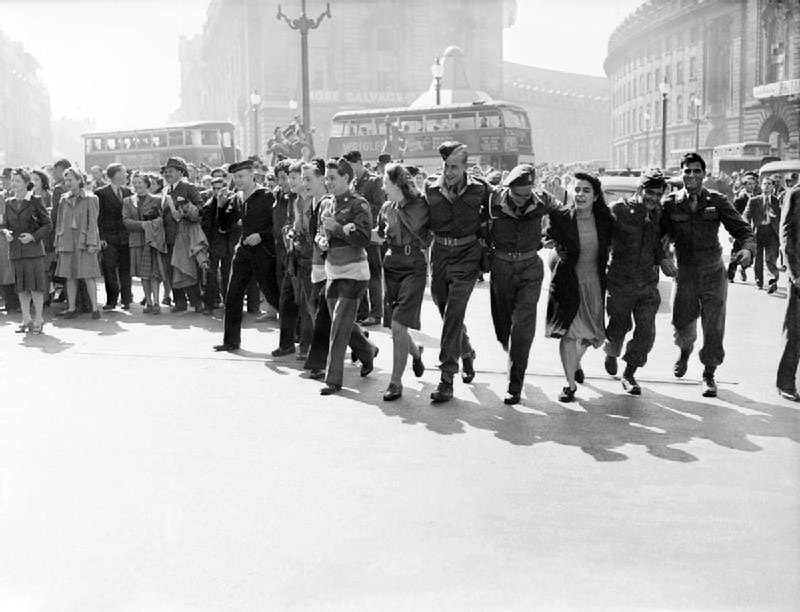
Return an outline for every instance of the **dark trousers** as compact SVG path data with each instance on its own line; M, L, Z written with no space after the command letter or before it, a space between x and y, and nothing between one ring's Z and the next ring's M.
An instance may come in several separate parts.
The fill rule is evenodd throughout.
M223 257L210 253L209 258L209 265L204 295L204 301L207 307L213 307L224 301L229 281L232 258L227 256Z
M633 335L627 344L623 359L628 365L638 368L644 366L655 341L656 329L656 315L660 305L661 299L657 284L643 284L633 279L628 283L609 283L606 307L608 319L604 349L607 356L620 357L625 336L633 329Z
M7 285L2 285L2 292L6 311L16 310L20 310L20 304L19 297L16 291L16 284L11 284Z
M789 390L796 390L796 378L798 366L800 362L800 289L790 282L788 286L786 302L786 309L783 327L784 349L778 368L776 384L780 389Z
M544 272L542 261L538 256L532 259L520 262L508 262L494 258L492 264L490 280L490 303L493 322L497 339L508 353L508 393L519 394L522 389L531 346L535 333L537 313L537 304L540 296Z
M343 382L344 360L348 344L352 347L358 359L364 362L371 362L374 356L375 348L364 335L359 325L355 323L358 306L367 288L368 281L359 281L351 279L334 279L327 283L325 296L331 320L329 348L326 371L326 383L337 386L341 386Z
M370 278L367 291L359 303L358 312L358 319L360 320L368 317L373 317L379 321L383 318L383 273L381 245L376 245L370 244L366 249Z
M231 275L225 302L224 327L224 344L239 346L241 342L241 324L243 317L243 311L244 299L250 283L254 279L270 304L277 308L279 298L279 294L274 257L261 244L253 247L240 245L234 255L231 268Z
M332 320L327 300L325 295L326 281L322 281L313 284L312 298L311 302L315 312L310 344L306 360L304 364L304 369L311 370L322 370L327 368ZM353 337L352 331L349 343L350 348L355 352L356 358L360 360L371 359L375 351L370 343L370 350L366 351L364 346L360 344L358 339ZM358 328L358 333L364 335L357 323L353 328Z
M778 283L779 271L777 265L779 246L779 239L771 225L763 225L758 227L756 234L756 249L754 266L757 286L763 286L763 277L764 273L763 269L765 264L771 276L770 284Z
M128 244L114 244L108 243L102 251L101 264L106 294L106 304L116 305L121 296L121 304L129 304L133 301L131 285L130 264L130 252Z
M443 319L443 325L440 343L439 367L445 380L450 380L459 370L459 359L471 355L472 349L464 322L467 305L477 279L480 248L476 243L470 250L477 249L477 257L467 251L476 262L472 266L469 261L454 262L447 253L441 256L438 251L448 249L434 244L431 257L431 296Z
M692 352L697 336L697 319L701 318L704 345L699 354L700 360L706 367L715 367L721 364L724 358L723 342L725 329L726 305L728 285L724 264L721 261L700 266L679 265L676 280L676 290L673 305L673 323L675 344L683 351Z
M279 303L279 321L280 327L279 344L279 348L283 349L294 347L298 321L300 316L300 312L295 293L295 289L293 279L291 274L284 270L284 273L281 281Z

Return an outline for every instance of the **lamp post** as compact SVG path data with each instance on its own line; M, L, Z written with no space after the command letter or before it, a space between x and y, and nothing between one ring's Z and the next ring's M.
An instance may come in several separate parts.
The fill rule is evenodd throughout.
M662 131L661 154L661 168L666 169L667 151L667 101L670 91L670 87L665 78L665 80L659 85L659 90L662 96Z
M431 66L431 73L434 79L435 83L436 104L437 106L441 104L441 80L443 76L443 66L441 62L439 57L436 57L433 64Z
M253 142L255 153L257 156L260 150L259 135L259 131L258 112L262 99L256 88L250 95L249 99L253 113Z
M649 138L649 132L650 122L651 118L649 112L645 111L643 117L645 136L646 147L645 160L645 167L649 167L650 163L649 157L650 153Z
M700 109L702 104L702 100L698 95L694 95L692 99L693 108L694 108L695 135L695 147L694 145L695 152L699 152L700 136L700 125L701 121L700 114Z
M308 34L309 30L316 29L325 17L331 18L330 5L331 4L327 3L325 12L321 13L316 20L310 19L306 16L306 0L301 0L301 12L300 17L290 20L283 12L279 3L277 18L279 20L283 19L291 29L300 31L301 41L301 59L303 126L304 131L309 134L311 129L309 89L308 46Z

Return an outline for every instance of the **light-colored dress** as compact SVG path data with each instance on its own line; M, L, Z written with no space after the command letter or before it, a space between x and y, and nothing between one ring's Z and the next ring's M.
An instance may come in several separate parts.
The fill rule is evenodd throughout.
M594 216L590 213L587 217L579 214L576 218L580 244L580 251L575 270L577 278L580 297L580 303L578 311L567 333L566 337L597 348L602 345L605 339L604 308L602 291L598 269L598 250L599 246Z
M99 211L99 202L96 196L81 190L76 197L70 193L63 196L59 205L58 220L55 242L55 249L58 254L58 262L55 275L67 279L95 279L102 276L99 261L99 234L97 222ZM93 246L94 252L88 251Z

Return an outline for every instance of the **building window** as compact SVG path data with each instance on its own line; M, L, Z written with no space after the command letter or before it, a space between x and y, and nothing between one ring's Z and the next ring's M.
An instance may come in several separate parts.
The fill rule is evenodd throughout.
M696 80L697 76L697 62L695 56L691 56L689 59L689 80L691 81Z
M395 28L388 26L379 26L375 28L375 48L379 51L396 51L395 36Z
M676 98L676 121L679 123L683 121L683 96L679 94Z
M656 68L655 71L655 88L656 90L661 82L661 72L660 68Z
M683 65L683 61L678 60L676 67L676 84L682 84L684 81Z
M664 81L669 84L671 84L671 68L670 66L666 66L664 70Z

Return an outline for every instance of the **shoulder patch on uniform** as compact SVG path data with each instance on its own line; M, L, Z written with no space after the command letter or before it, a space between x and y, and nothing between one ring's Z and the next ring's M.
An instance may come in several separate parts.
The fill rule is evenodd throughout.
M366 201L362 201L361 204L362 211L363 210L369 210L369 205Z

